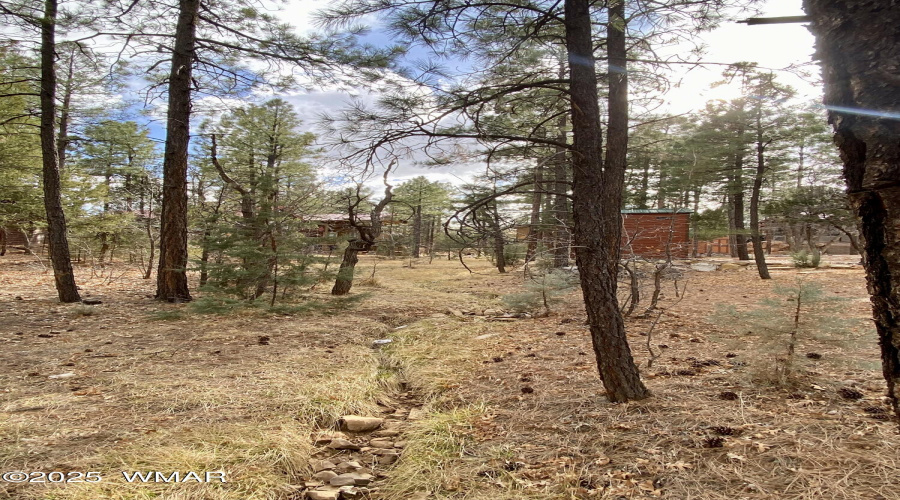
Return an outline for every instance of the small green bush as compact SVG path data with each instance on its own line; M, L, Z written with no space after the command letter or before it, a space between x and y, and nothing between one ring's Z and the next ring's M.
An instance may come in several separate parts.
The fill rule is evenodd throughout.
M821 255L818 251L812 253L806 250L801 250L801 251L792 253L791 256L795 267L800 268L818 268L821 260Z
M543 308L543 313L549 313L552 305L558 303L564 295L573 290L577 285L577 277L568 272L560 270L554 270L535 277L525 284L526 291L502 296L501 299L507 308L517 312L535 312Z

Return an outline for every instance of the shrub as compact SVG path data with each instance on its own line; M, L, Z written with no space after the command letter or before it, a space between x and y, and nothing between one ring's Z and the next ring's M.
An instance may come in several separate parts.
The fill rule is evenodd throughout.
M821 254L818 252L810 252L806 250L801 250L801 251L792 253L791 256L795 267L800 268L818 268L821 260Z
M560 301L562 296L571 291L577 286L577 278L567 271L559 270L553 270L533 278L525 284L526 291L502 296L502 299L507 308L517 312L535 312L542 308L545 314L549 314L552 305Z

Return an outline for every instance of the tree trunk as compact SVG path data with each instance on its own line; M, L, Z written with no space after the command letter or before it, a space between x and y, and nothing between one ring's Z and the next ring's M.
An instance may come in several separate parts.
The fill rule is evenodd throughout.
M600 376L610 401L617 402L646 398L651 395L640 379L639 372L632 357L616 295L621 226L620 209L625 170L625 157L627 149L627 80L626 76L624 3L620 0L609 7L608 44L610 73L609 106L609 135L610 147L604 169L602 153L602 141L589 0L565 0L565 26L570 75L570 92L574 141L572 158L574 175L573 184L576 255L594 351Z
M763 142L761 116L762 114L762 106L761 102L756 105L756 128L757 166L751 193L750 208L750 220L752 244L754 252L754 257L757 267L758 273L761 279L771 279L767 266L763 247L761 237L759 217L759 209L761 190L763 178L766 170L765 165L765 145Z
M155 241L152 234L152 220L148 215L146 225L146 230L150 246L149 251L148 265L147 266L142 279L150 279L152 273L153 261L155 257L155 250L156 248Z
M109 240L109 233L105 232L101 232L98 236L101 242L101 246L99 254L98 262L101 268L102 266L103 268L107 253L110 249Z
M420 251L422 236L422 208L421 204L415 207L414 212L413 242L411 254L413 258L420 258Z
M554 190L552 212L556 229L554 233L553 268L559 268L569 266L570 256L569 208L568 197L567 173L568 163L567 149L561 146L556 146L555 153L557 157L554 163ZM557 121L557 141L561 144L567 144L568 140L567 136L568 122L566 114L562 112ZM560 79L566 79L566 54L560 54L558 64L558 75Z
M389 175L396 162L396 159L390 163L383 176L383 182L386 186L383 199L370 211L370 227L365 227L357 222L354 207L358 205L351 204L348 215L351 225L357 230L359 237L350 240L347 248L344 253L335 283L330 294L338 296L348 294L351 288L353 281L355 266L358 262L358 252L363 251L369 251L375 244L382 231L382 225L381 216L384 209L392 200L392 187L387 181Z
M539 161L534 169L533 173L534 179L531 210L525 262L527 264L534 260L537 254L538 245L541 239L541 208L543 184L543 166Z
M649 156L641 158L641 166L642 164L640 187L637 196L636 204L638 209L645 209L649 208L648 204L649 196L650 161Z
M435 241L436 221L437 223L436 215L430 215L429 218L428 245L429 260L429 264L431 264L433 260L435 253Z
M160 259L158 269L156 299L172 302L185 302L191 300L187 279L188 247L187 214L188 203L187 182L188 152L190 138L191 94L192 81L191 77L196 43L196 22L201 0L180 0L168 90L167 132L164 155L163 174L163 196L159 247Z
M358 252L365 251L371 246L367 242L361 239L354 239L349 241L348 247L345 249L336 280L331 292L332 295L346 295L351 289L356 265L358 262Z
M746 246L747 241L745 232L744 213L743 169L743 154L740 150L736 155L733 182L733 190L731 194L732 208L735 234L734 235L736 256L741 260L749 260L749 254Z
M728 233L728 241L729 255L735 259L737 256L736 231L734 217L734 209L730 194L726 193L724 197L723 204L726 212L728 223L729 232Z
M68 55L66 76L63 88L63 93L59 116L57 151L60 171L64 171L66 160L66 153L68 146L71 141L68 135L71 103L75 85L74 78L74 70L75 48L72 46L71 51Z
M206 285L208 281L209 271L208 263L209 261L210 247L211 229L208 222L207 225L204 229L203 237L201 243L200 271L199 278L199 286L202 287Z
M897 229L900 221L900 120L879 117L873 111L896 112L900 107L900 79L890 69L900 67L900 10L872 0L847 0L840 2L821 0L804 0L804 8L813 20L810 28L817 38L817 58L822 62L825 87L825 104L831 108L829 119L835 129L835 141L840 150L851 205L860 218L860 233L863 239L868 286L873 307L873 318L879 338L883 371L893 408L900 420L900 403L897 390L900 383L900 233ZM854 113L853 109L870 111Z
M40 132L42 155L43 185L44 203L47 221L47 237L57 292L60 301L66 303L77 302L81 300L75 283L67 235L67 226L61 198L61 186L55 124L56 105L55 34L57 7L57 0L45 0L44 16L41 20L41 80L40 103L41 107Z
M500 273L506 273L505 241L500 222L500 216L495 204L489 214L491 218L491 235L493 246L493 250L495 258L495 265Z
M558 158L554 165L554 180L555 184L553 206L553 216L556 224L554 248L554 268L561 268L569 265L570 255L569 243L570 235L568 227L569 211L567 196L568 192L567 179L567 156L564 148L558 147L556 153ZM562 143L568 142L566 133L567 123L566 115L562 114L558 122L558 135L557 140Z

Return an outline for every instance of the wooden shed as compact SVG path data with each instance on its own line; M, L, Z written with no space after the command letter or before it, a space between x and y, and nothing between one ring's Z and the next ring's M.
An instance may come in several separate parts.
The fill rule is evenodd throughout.
M666 249L667 245L672 258L690 258L692 248L691 233L691 216L692 210L684 209L626 209L621 211L623 224L622 239L622 258L628 258L633 255L650 258L664 258L667 254Z

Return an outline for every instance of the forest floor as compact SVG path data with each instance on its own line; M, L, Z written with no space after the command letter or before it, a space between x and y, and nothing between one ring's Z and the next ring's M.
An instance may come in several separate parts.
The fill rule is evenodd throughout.
M0 498L74 500L162 498L176 500L300 499L314 469L313 460L352 453L323 449L321 439L342 415L402 416L403 447L396 464L370 467L377 478L365 495L375 499L492 499L657 498L686 499L900 499L900 440L895 423L888 420L876 341L862 269L776 270L771 281L762 281L749 269L707 272L681 271L678 282L687 292L677 298L672 280L663 282L662 310L626 320L632 349L653 398L613 405L605 400L596 369L579 293L571 290L545 317L502 318L502 295L524 292L523 272L498 275L486 260L470 260L471 274L454 261L361 259L360 277L368 277L377 261L375 279L354 286L355 303L331 299L327 283L314 292L319 305L302 314L288 315L247 308L220 314L200 314L192 304L161 304L151 299L155 282L141 279L137 269L118 264L101 272L84 266L75 270L83 295L103 300L98 306L58 304L50 272L32 256L6 255L0 263L0 472L98 472L102 481L64 484L0 482ZM790 289L799 281L819 284L824 293L804 309L792 379L777 376L775 359L784 357L791 315ZM223 471L227 483L126 482L120 471ZM388 346L372 349L375 339L392 339ZM650 368L648 344L657 356Z

